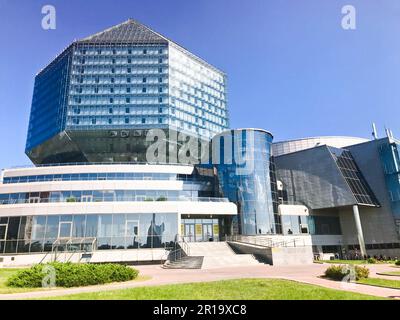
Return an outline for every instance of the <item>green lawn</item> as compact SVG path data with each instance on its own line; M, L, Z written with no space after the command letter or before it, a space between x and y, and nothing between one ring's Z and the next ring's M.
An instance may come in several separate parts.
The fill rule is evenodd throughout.
M340 264L354 264L358 265L369 264L367 260L320 260L325 263ZM393 264L394 262L395 261L391 261L379 262L379 261L375 264Z
M400 280L383 279L377 278L369 278L365 279L362 279L356 282L358 283L376 286L383 287L391 288L396 289L400 289Z
M157 286L141 287L119 290L69 295L58 297L48 298L46 299L77 300L161 300L200 300L204 299L217 300L326 300L358 300L381 299L377 297L330 289L317 286L299 283L293 281L274 279L237 279L212 282L195 283Z

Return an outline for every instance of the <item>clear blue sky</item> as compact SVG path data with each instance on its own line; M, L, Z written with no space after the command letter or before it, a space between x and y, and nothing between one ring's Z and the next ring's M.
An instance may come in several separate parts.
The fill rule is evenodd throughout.
M84 37L123 21L130 17L140 21L173 40L228 73L228 96L232 127L260 127L271 131L277 140L318 135L349 135L369 137L371 121L376 122L382 134L384 124L400 136L400 40L400 0L300 0L107 0L0 0L0 36L2 40L0 66L0 168L30 163L24 153L24 149L35 74L75 39ZM53 4L57 10L57 29L46 31L41 28L41 7L46 4ZM346 31L341 28L341 7L347 4L355 6L357 13L357 30Z

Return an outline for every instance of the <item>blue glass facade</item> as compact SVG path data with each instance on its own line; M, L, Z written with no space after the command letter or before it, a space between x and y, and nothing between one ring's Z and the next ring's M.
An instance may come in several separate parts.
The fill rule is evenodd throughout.
M277 218L276 183L271 155L271 146L273 138L271 134L262 130L244 129L227 131L213 138L213 161L217 170L220 187L220 192L231 201L236 203L238 207L238 217L234 224L234 233L239 233L245 235L276 234Z
M379 152L384 172L385 177L385 181L391 203L392 211L393 214L396 219L400 219L400 142L389 138L382 141L384 142L379 145Z
M144 157L146 147L146 130L157 128L174 131L198 137L207 142L214 135L229 128L226 100L226 78L225 74L179 46L133 20L124 23L74 43L36 77L26 150L27 154L34 163L77 162L147 161Z
M51 138L60 132L65 129L65 116L67 108L68 98L68 89L70 77L71 53L71 48L68 48L35 77L35 82L27 138L26 149L30 150L36 146Z

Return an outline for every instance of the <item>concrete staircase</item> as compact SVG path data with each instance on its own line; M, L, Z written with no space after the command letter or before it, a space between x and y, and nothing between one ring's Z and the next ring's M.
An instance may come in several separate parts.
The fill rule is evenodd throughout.
M167 260L162 267L162 268L167 269L200 269L202 268L203 258L202 256L187 256L175 261L169 260Z
M255 259L253 255L249 254L236 254L226 242L197 242L195 243L188 243L189 250L190 251L186 253L191 257L204 257L203 259L202 268L204 269L224 267L236 266L240 266L259 265L260 263Z

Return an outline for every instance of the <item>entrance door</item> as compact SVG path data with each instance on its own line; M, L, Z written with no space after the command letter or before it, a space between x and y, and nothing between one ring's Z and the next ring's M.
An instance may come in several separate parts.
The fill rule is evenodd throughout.
M211 224L204 224L202 225L203 235L203 241L210 241L210 237L211 239L213 236L213 229L212 231L213 225Z
M184 236L186 241L190 242L194 242L195 240L195 225L193 224L185 224L184 227Z
M72 222L60 222L59 225L59 229L58 238L71 238L72 236Z

